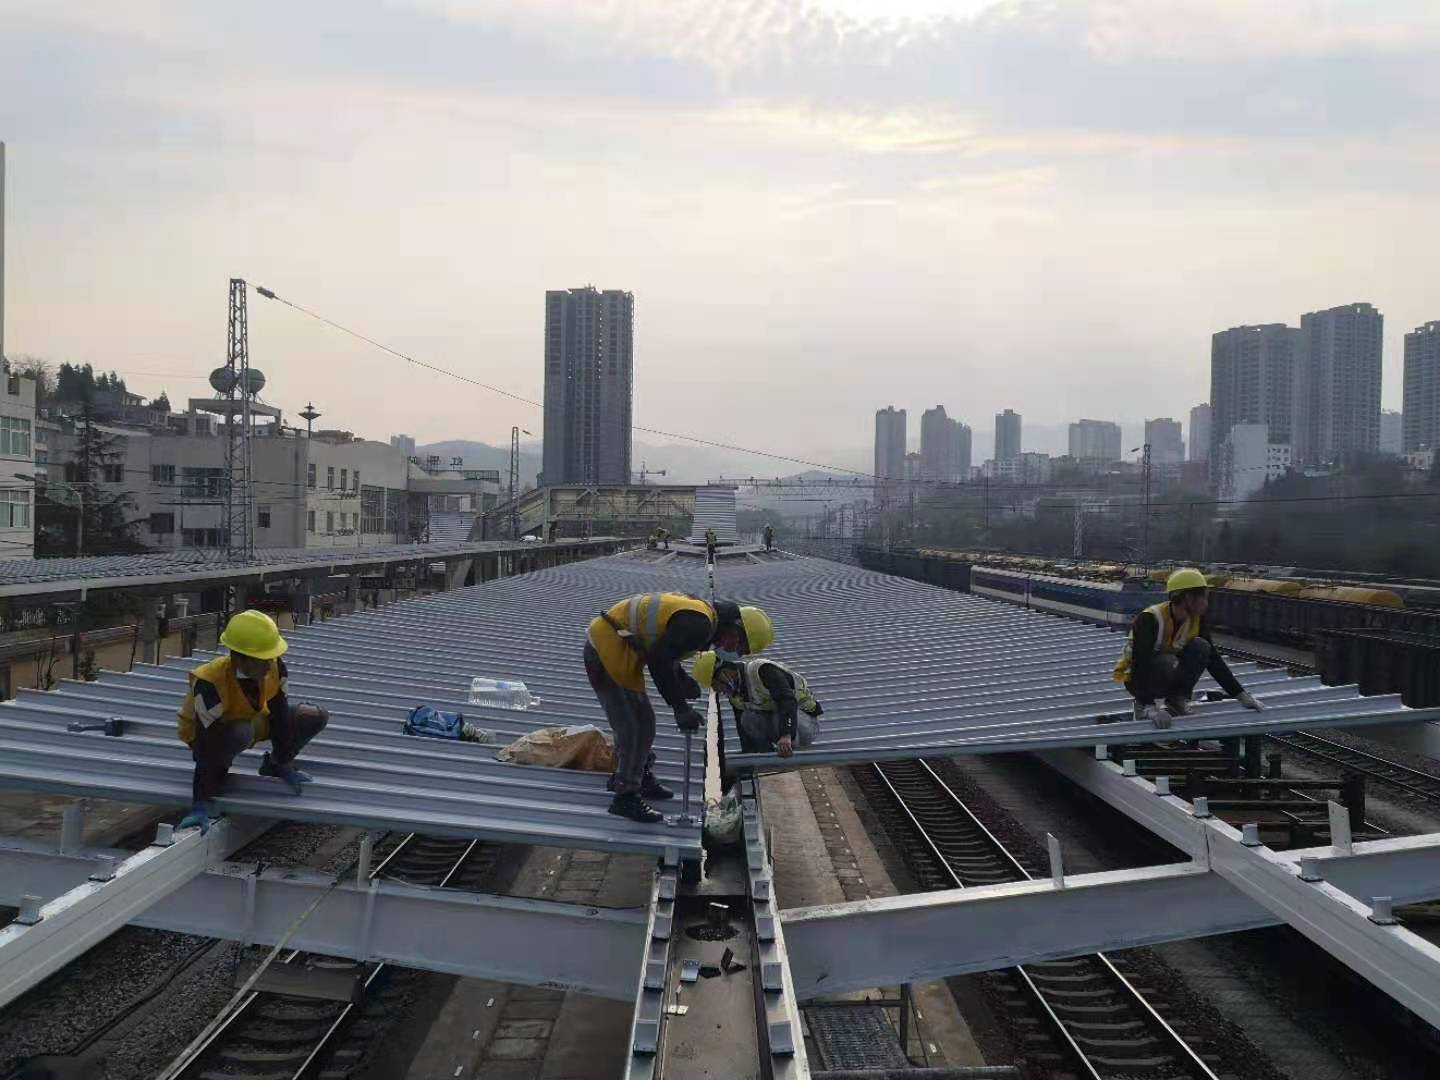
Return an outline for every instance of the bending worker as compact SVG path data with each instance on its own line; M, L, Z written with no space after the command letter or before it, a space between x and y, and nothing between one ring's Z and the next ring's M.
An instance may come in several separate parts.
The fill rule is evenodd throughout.
M663 816L644 800L663 800L674 795L653 776L656 717L646 693L644 675L647 668L658 691L673 711L681 732L698 732L704 718L690 703L701 695L701 689L680 665L681 660L708 647L731 659L766 648L774 638L772 622L762 609L725 602L710 603L681 593L649 593L621 600L591 622L584 654L587 677L606 714L615 739L616 769L609 786L615 793L608 812L640 822L656 822Z
M178 826L208 829L213 812L212 800L221 793L231 764L239 754L258 742L269 740L272 745L261 761L258 774L281 779L298 795L311 777L294 766L297 753L328 724L328 712L317 704L290 704L287 697L287 669L279 657L289 648L271 617L254 609L232 616L219 640L230 652L189 672L189 688L177 717L179 738L190 746L195 765L192 787L192 810Z
M775 752L782 758L790 758L796 746L804 747L813 744L819 732L819 718L823 713L820 703L813 697L803 676L777 661L757 657L735 661L722 659L712 650L698 656L694 665L694 677L699 686L729 696L743 753ZM725 776L722 731L720 740L721 772Z
M1263 706L1243 688L1213 644L1208 618L1208 582L1197 569L1179 569L1167 578L1168 600L1141 611L1133 621L1124 652L1115 665L1113 676L1135 699L1135 719L1150 721L1157 728L1169 728L1172 717L1184 716L1192 712L1192 694L1201 674L1208 671L1225 693L1249 709L1260 711ZM1163 699L1163 707L1155 703Z

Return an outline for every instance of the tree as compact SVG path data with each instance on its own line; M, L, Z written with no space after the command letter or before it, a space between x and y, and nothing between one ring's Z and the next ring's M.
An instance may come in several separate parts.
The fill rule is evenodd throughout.
M55 384L55 372L52 364L45 359L31 355L24 355L10 359L10 369L14 374L35 379L36 385L36 398L37 406L47 403L53 393Z
M56 374L54 397L58 401L68 403L94 402L98 393L108 395L128 392L124 380L114 371L97 375L89 363L79 366L62 362Z
M64 484L55 484L53 493L45 484L36 486L36 555L41 556L73 556L77 551L77 534L83 517L83 554L124 554L145 551L136 534L137 521L131 516L136 508L131 491L111 491L99 485L108 470L123 466L124 456L117 437L107 434L94 424L90 402L85 402L76 429L76 446L70 460L64 463Z

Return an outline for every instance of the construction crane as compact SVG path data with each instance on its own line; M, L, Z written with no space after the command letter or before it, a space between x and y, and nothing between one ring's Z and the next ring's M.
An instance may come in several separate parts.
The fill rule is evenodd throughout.
M637 474L635 474L638 478L635 482L642 486L646 484L648 476L667 476L668 472L664 469L652 470L648 470L646 465L643 461L641 468Z

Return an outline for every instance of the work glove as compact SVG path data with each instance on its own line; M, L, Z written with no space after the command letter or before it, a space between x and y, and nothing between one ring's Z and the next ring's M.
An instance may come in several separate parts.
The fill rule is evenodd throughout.
M196 804L191 810L177 825L177 831L182 831L189 828L198 827L202 835L207 834L212 822L209 809L205 804Z
M1258 712L1263 711L1264 707L1259 700L1254 697L1247 691L1243 691L1235 698L1241 705L1250 710Z
M677 726L681 732L688 734L696 733L701 729L704 718L697 710L688 707L675 713L675 718Z
M1157 729L1170 729L1172 717L1166 709L1155 703L1151 703L1142 709L1142 716L1146 719Z

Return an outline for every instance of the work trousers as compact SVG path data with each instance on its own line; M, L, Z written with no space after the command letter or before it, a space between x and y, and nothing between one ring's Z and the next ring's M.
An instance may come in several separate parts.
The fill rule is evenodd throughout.
M741 713L738 728L742 751L749 753L764 753L772 751L781 734L779 714L771 710L751 710ZM798 748L812 745L819 733L819 719L802 712L797 715L794 743Z
M588 680L605 713L614 737L616 768L613 778L613 789L618 793L640 791L646 774L652 769L655 762L653 747L656 730L656 716L646 694L629 690L617 684L605 669L595 648L587 642L584 651L584 661Z
M199 726L191 748L195 766L192 787L194 804L210 800L221 793L229 770L235 759L251 745L254 739L254 727L251 721L227 722L220 720L206 727ZM326 711L315 706L293 705L284 714L270 717L271 761L277 764L287 764L295 759L300 750L326 726L328 719Z
M1156 654L1151 664L1133 670L1126 688L1141 704L1150 704L1156 700L1171 697L1190 697L1210 661L1212 645L1203 638L1194 638L1177 654Z

